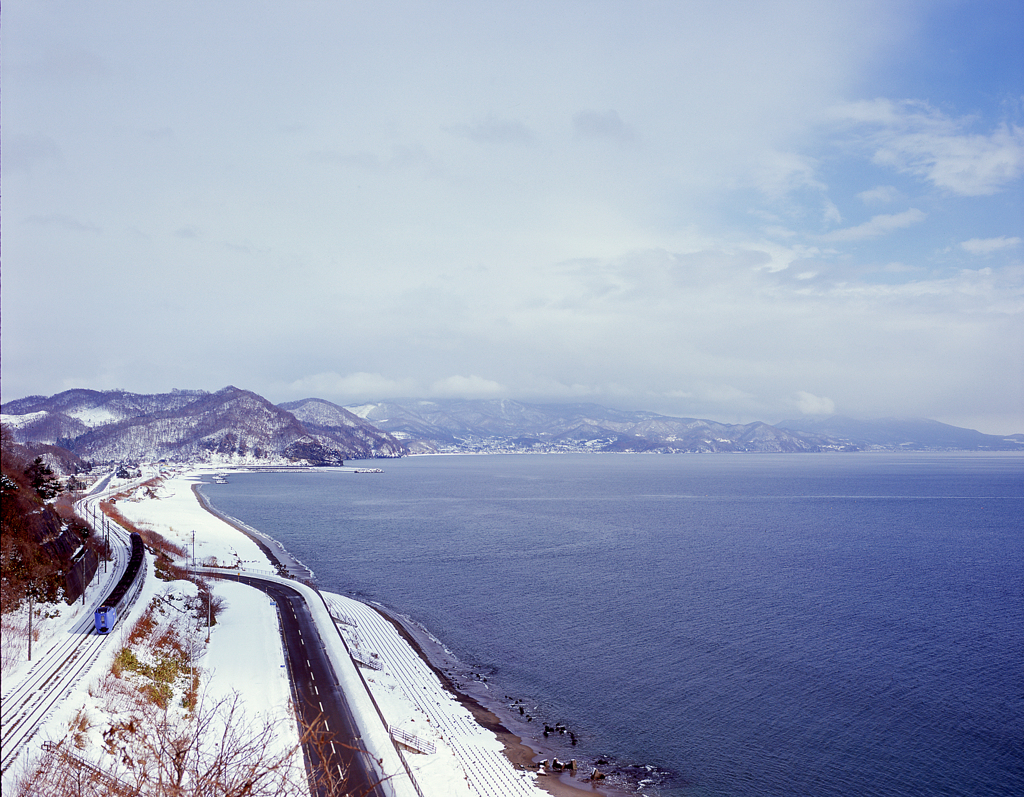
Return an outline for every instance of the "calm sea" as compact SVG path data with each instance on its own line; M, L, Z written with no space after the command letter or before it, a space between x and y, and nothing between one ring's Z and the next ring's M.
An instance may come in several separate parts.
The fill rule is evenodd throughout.
M625 455L423 457L373 463L383 474L281 473L231 475L229 484L203 488L217 507L272 535L314 570L321 588L380 603L421 623L460 659L463 679L473 679L524 722L516 731L564 723L579 741L553 734L574 758L596 759L649 776L648 794L750 797L805 795L1024 795L1024 456L948 454L742 455Z

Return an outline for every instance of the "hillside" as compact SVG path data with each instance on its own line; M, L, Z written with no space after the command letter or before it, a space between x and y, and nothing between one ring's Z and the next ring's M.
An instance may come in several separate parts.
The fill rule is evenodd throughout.
M1 436L0 477L0 509L0 594L5 612L20 605L30 590L36 600L52 602L62 598L70 602L76 599L95 572L100 555L99 542L86 522L73 514L71 502L60 495L64 487L44 461L13 441L4 429Z
M282 409L291 413L312 433L337 440L354 439L361 441L367 450L374 452L373 456L382 457L397 457L406 453L404 448L392 435L382 431L344 408L323 399L309 398L277 405Z
M4 419L16 441L58 445L92 462L153 461L206 462L220 464L284 464L341 465L345 459L399 456L403 447L391 437L356 418L350 426L322 424L316 429L307 428L296 416L252 392L230 386L216 392L176 391L166 394L145 395L116 391L71 390L51 397L32 396L3 404Z

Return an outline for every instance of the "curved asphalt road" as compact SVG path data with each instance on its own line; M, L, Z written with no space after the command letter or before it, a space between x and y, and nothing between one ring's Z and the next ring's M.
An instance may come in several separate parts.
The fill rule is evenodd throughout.
M330 772L337 783L339 773L347 773L343 790L332 790L317 777L315 793L320 797L340 797L347 794L383 797L373 770L368 764L357 726L338 684L305 601L299 592L287 586L253 577L242 576L216 576L230 580L240 581L263 591L276 601L282 625L287 660L297 705L304 729L316 725L320 730L321 743L310 742L305 745L307 766L317 773Z

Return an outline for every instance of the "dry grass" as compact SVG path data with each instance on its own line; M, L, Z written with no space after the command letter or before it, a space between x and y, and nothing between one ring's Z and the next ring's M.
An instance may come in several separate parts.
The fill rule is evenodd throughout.
M134 647L140 644L143 640L147 639L157 626L157 620L154 614L154 606L150 605L145 612L134 624L128 636L127 644Z
M177 685L183 694L182 705L189 703L188 692L192 691L193 685L186 682L178 685L178 681L191 669L180 620L161 622L155 610L160 600L155 598L144 613L133 625L127 637L125 646L116 655L111 667L111 674L116 678L132 679L138 692L151 702L161 708L167 708L173 699Z
M83 750L86 746L86 735L92 724L91 724L89 716L85 709L79 709L69 726L70 737L76 749Z
M25 611L6 612L0 615L0 666L0 673L5 674L17 664L26 660L28 644L28 620L27 607Z

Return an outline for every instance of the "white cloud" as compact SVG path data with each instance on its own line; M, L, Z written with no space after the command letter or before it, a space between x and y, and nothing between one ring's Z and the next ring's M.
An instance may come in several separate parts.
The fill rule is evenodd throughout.
M39 216L35 215L27 217L26 222L39 225L56 227L70 231L81 232L89 232L96 233L100 232L100 228L93 224L82 222L65 214L49 214L45 216Z
M51 137L40 134L15 134L5 136L3 144L3 168L8 174L16 172L30 172L33 168L48 162L59 162L63 156L61 149Z
M462 124L449 127L448 130L455 135L467 138L476 142L488 144L492 143L503 144L510 143L521 144L530 143L534 137L528 127L521 122L500 117L490 114L483 119L473 124Z
M863 142L873 151L872 159L874 163L925 179L938 188L964 196L991 195L1005 188L1024 173L1024 128L1004 123L987 132L977 133L969 130L975 120L969 117L953 118L920 101L895 102L885 99L846 104L836 109L837 116L845 122L874 129Z
M964 241L959 244L960 248L974 255L986 255L994 252L1017 247L1021 242L1021 237L1005 237L985 238L987 239L974 238Z
M454 375L434 382L429 388L429 395L439 397L498 397L508 393L508 388L497 382L473 375L468 377Z
M809 189L823 193L827 188L816 176L818 164L814 159L791 152L777 151L761 152L751 169L750 178L757 188L770 198L777 199L799 189ZM830 203L826 198L824 212L827 219L840 216L837 208L829 208Z
M825 207L823 214L823 221L827 224L838 224L842 223L842 216L837 206L830 200L826 200Z
M406 379L398 380L390 379L378 373L358 372L343 376L335 372L325 372L298 379L285 387L289 395L331 398L335 397L368 399L384 396L390 397L416 394L418 385L412 380Z
M583 110L573 116L573 128L577 137L587 139L604 139L616 141L620 143L632 143L636 140L636 136L632 129L622 120L618 112L614 110L603 111Z
M874 216L868 221L856 226L833 231L821 237L825 240L833 242L855 241L878 237L923 221L926 217L925 213L914 207L900 213L894 214L882 214Z
M820 397L805 391L798 391L796 394L796 404L800 411L806 415L831 415L835 413L835 404L833 400L825 397Z
M954 194L1016 188L1018 129L964 118L951 88L922 85L939 108L885 100L846 107L840 124L824 129L820 114L859 87L870 93L932 12L917 2L655 3L628 14L618 2L569 3L275 4L239 25L247 4L224 0L182 15L175 4L62 4L12 3L4 30L4 394L53 392L68 375L64 359L32 356L64 345L68 329L76 329L78 386L218 388L231 382L289 399L315 395L344 402L403 395L509 395L641 406L663 395L657 410L714 418L722 406L743 417L790 417L798 387L835 398L845 412L903 411L914 396L943 410L988 401L1019 409L1019 353L1021 292L1005 280L1013 265L978 259L994 272L935 282L945 245L964 258L990 235L1020 236L1006 203L921 196L923 186ZM116 317L125 307L181 353L154 358L104 346L98 316ZM28 74L5 68L62 49L96 51L108 78L71 63ZM61 310L62 323L42 329L53 298L39 287L40 269L76 301ZM866 254L830 241L873 241ZM981 81L969 108L986 107Z
M886 185L880 186L858 193L857 196L864 204L880 204L893 202L900 197L900 192L893 186Z

